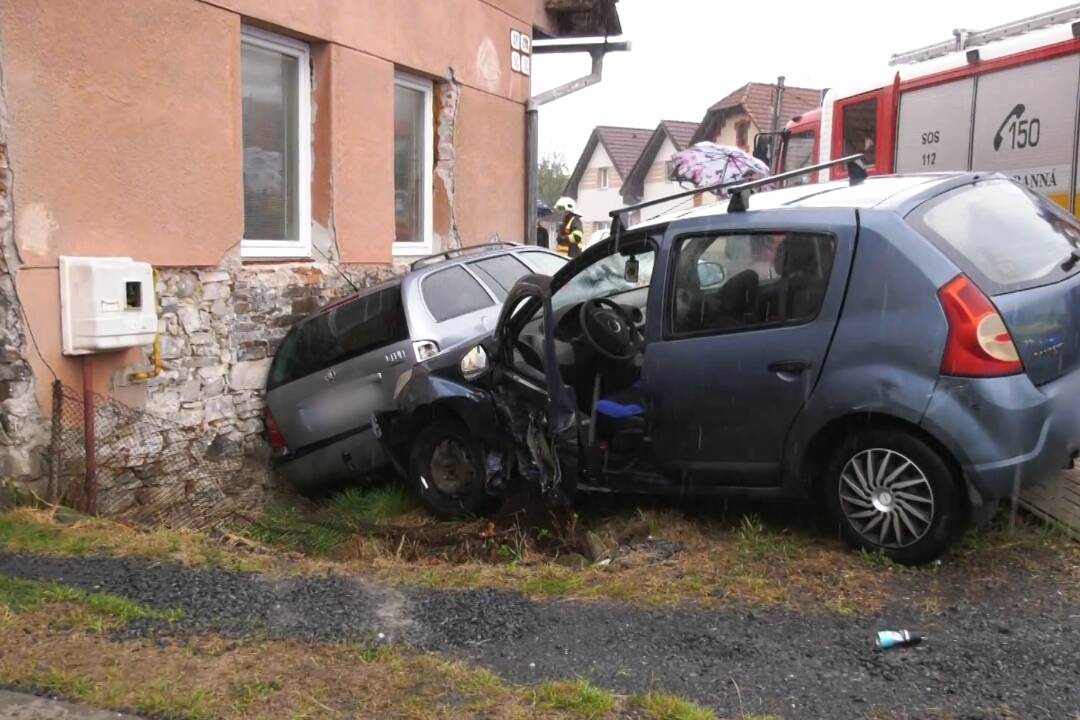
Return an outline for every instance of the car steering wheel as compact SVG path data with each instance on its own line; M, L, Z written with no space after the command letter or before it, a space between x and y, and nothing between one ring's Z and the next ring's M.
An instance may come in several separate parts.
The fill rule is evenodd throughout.
M644 344L644 338L624 308L608 298L593 298L581 304L579 311L579 318L584 338L600 354L615 360L630 360L639 353Z

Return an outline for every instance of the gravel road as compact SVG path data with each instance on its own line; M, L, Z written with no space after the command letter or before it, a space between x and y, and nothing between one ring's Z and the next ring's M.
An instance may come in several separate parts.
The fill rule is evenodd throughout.
M531 602L516 594L491 590L459 591L387 588L359 578L336 577L281 579L128 558L54 558L0 553L0 574L42 580L119 594L158 608L181 608L187 617L176 627L138 621L121 632L126 636L202 633L310 640L368 640L382 633L385 641L403 643L484 664L515 683L584 676L604 687L621 692L661 689L689 697L731 717L744 713L774 713L786 718L861 717L878 707L901 717L924 718L941 709L958 718L996 718L1005 706L1021 718L1075 718L1080 711L1080 611L1049 578L1018 578L1016 582L975 594L979 599L934 611L924 610L909 586L900 591L893 606L865 616L816 615L778 609L649 609L605 602ZM929 637L921 647L879 653L871 647L877 629L914 627Z

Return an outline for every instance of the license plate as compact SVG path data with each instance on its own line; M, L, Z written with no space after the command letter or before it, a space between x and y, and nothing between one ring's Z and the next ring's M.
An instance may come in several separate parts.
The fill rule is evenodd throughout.
M366 421L372 411L376 409L377 387L369 384L356 388L337 388L332 395L314 401L298 410L300 420L309 430L316 431L331 429L343 431Z

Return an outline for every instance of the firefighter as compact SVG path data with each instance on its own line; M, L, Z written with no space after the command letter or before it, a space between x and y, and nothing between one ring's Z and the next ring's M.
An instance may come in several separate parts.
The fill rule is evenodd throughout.
M574 259L581 254L584 234L581 218L576 211L576 203L572 198L562 197L555 203L555 211L564 211L564 216L559 227L557 238L557 252Z

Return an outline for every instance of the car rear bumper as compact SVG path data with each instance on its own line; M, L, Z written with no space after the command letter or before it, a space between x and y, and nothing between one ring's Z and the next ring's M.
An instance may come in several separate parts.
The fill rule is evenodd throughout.
M1080 449L1080 371L1073 371L1066 376L1037 387L1023 374L1001 378L978 379L962 378L940 378L922 421L923 426L946 445L960 463L964 475L985 500L1004 498L1067 467Z
M274 465L279 476L294 487L304 489L349 480L360 480L366 474L382 468L388 463L382 445L369 426L353 434L320 447L284 456L275 460Z

